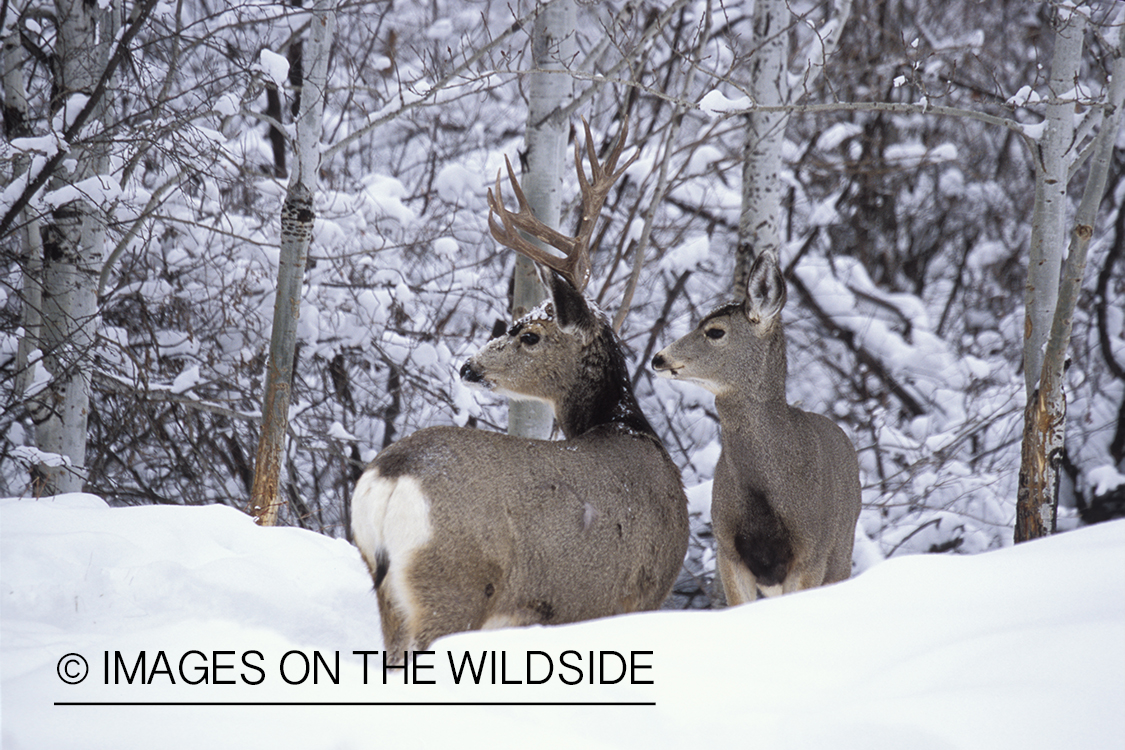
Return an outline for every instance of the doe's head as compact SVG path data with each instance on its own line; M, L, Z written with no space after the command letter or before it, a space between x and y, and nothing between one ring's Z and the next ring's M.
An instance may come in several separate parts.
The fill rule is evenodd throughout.
M705 316L695 329L657 353L651 363L658 376L696 383L720 397L741 391L758 400L784 396L785 372L785 343L780 314L786 300L786 286L775 254L769 252L758 255L751 268L746 299L721 306Z

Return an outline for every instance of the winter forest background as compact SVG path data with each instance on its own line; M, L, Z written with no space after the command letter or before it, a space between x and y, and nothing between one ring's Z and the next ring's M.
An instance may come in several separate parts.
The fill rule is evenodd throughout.
M1125 141L1113 118L1111 68L1120 57L1123 4L956 0L792 0L767 24L757 22L772 1L577 2L569 46L554 48L550 75L570 82L569 96L553 116L567 139L560 222L569 234L578 218L571 150L585 116L603 155L629 119L626 154L641 153L607 199L587 293L612 317L626 309L620 330L642 406L681 468L697 513L677 606L705 606L712 567L707 520L708 482L719 452L717 416L704 390L653 379L648 360L714 306L735 296L746 163L760 151L775 162L777 247L788 276L789 400L834 417L858 448L865 496L855 563L908 553L975 553L1012 541L1027 390L1025 285L1036 240L1056 123L1067 120L1061 217L1073 220L1092 170L1107 163L1105 190L1096 191L1086 270L1076 301L1066 377L1065 449L1060 454L1060 528L1121 514L1125 489ZM84 438L84 488L116 505L221 503L246 509L253 484L278 273L282 205L300 157L294 124L309 69L311 7L283 3L164 0L41 3L4 0L0 329L0 496L39 495ZM346 538L350 492L363 466L381 448L423 426L450 423L503 431L508 404L476 399L455 377L461 362L509 320L514 257L488 236L485 194L507 155L524 170L536 3L438 0L416 2L329 2L337 17L328 48L313 231L301 290L279 522ZM781 96L762 118L761 60L781 48ZM1074 17L1082 18L1069 90L1053 86ZM63 414L80 390L89 395L79 436ZM64 85L76 58L88 69L85 86Z

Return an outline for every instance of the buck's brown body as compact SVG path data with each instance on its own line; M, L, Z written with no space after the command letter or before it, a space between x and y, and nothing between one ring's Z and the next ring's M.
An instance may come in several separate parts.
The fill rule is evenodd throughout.
M608 423L565 441L530 441L496 433L455 428L430 428L414 434L381 453L357 489L357 503L365 508L385 507L392 516L400 503L425 505L427 531L398 546L384 534L374 556L364 555L376 579L386 649L392 653L426 647L436 637L458 631L494 627L571 622L658 607L669 592L682 563L687 539L686 505L675 466L654 437Z

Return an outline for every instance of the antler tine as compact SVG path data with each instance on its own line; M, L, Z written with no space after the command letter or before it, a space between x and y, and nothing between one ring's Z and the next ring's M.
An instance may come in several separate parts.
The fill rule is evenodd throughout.
M614 171L618 160L623 150L629 131L629 123L627 117L623 122L621 132L616 143L603 165L598 162L589 125L585 118L581 118L584 129L587 154L591 165L591 171L595 182L605 183L604 188L606 192L612 185L636 159L639 155L639 151L633 154L619 170ZM576 142L576 167L578 164L578 150ZM584 175L581 175L580 183L585 181Z
M487 190L487 200L490 210L488 221L490 232L497 242L557 272L579 291L584 290L590 275L589 255L578 247L578 238L569 237L543 223L535 217L519 184L510 161L505 157L509 179L517 200L518 211L513 213L505 208L501 199L501 173L498 169L494 194L491 188ZM561 258L551 254L529 241L520 234L519 229L563 252L565 256ZM499 217L501 224L496 223L493 212Z
M581 162L580 146L575 142L575 163L582 200L582 214L576 239L579 245L588 251L587 245L595 227L605 200L611 187L637 158L640 152L636 152L617 170L617 162L623 150L629 130L628 118L624 120L619 138L603 164L598 161L590 128L586 119L582 118L585 137L585 144L591 171L591 180L587 181Z
M586 120L582 118L585 135L585 146L590 164L591 178L587 180L582 164L581 149L576 139L574 147L576 168L582 202L578 234L574 237L567 236L543 223L534 216L517 179L510 161L505 157L508 176L517 200L518 210L514 214L504 207L501 197L501 171L497 173L495 192L490 188L487 192L487 200L490 210L488 221L490 232L496 241L541 264L558 272L579 291L583 291L590 277L589 243L606 197L611 187L639 155L639 151L632 156L618 169L617 164L624 147L628 133L628 120L624 122L620 136L604 163L598 161L590 128ZM561 258L545 251L522 236L520 230L563 252L565 257ZM496 223L493 212L499 217L501 224Z

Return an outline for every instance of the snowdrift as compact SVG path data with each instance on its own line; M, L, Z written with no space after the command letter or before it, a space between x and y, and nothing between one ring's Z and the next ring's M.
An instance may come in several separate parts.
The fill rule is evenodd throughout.
M766 748L1120 748L1125 746L1125 522L1106 524L978 556L922 556L889 560L844 584L719 612L655 612L567 626L464 634L441 640L409 670L383 670L377 608L365 568L350 544L293 528L260 529L237 510L219 506L112 508L89 494L0 501L0 718L3 748L306 748L431 747L439 742L459 747L660 748L723 746Z

